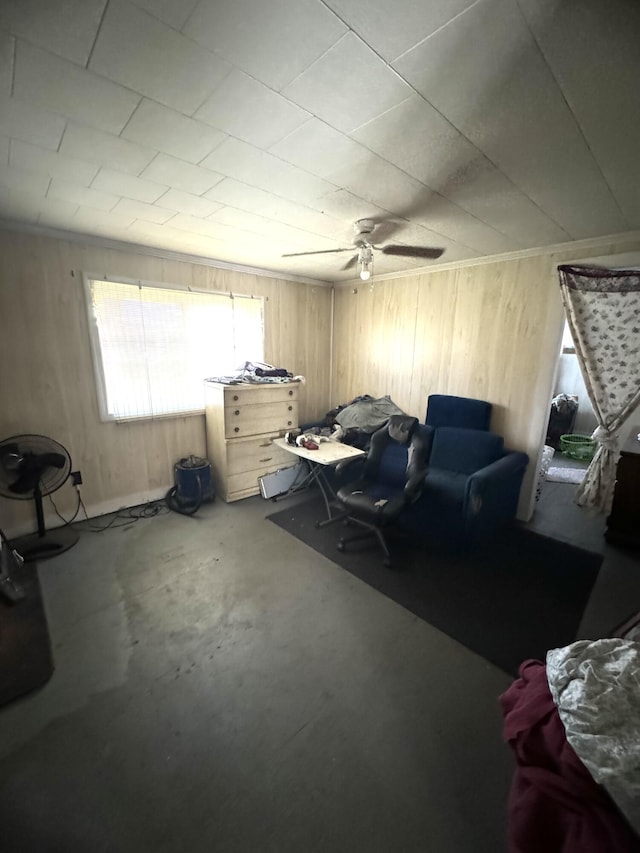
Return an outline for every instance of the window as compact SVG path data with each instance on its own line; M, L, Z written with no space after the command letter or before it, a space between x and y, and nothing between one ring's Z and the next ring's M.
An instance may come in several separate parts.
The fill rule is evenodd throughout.
M85 281L92 342L92 349L102 420L118 420L202 412L204 408L204 378L233 374L245 361L264 361L263 302L261 298L216 293L198 292L141 282L113 281L89 278Z
M563 330L562 346L562 350L561 350L563 354L575 354L575 348L569 325L566 319Z

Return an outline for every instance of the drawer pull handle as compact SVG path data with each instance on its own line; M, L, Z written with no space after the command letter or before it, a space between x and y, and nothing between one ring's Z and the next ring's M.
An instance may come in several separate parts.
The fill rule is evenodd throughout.
M291 390L288 391L289 396L292 396L293 395L293 391Z
M238 433L240 431L239 427L235 427L234 430L234 432Z
M290 411L292 411L293 407L291 406L289 406L288 409Z
M261 464L262 463L265 463L271 461L273 457L268 457L266 458L260 459Z
M235 409L237 410L234 411L234 415L238 416L240 414L240 410Z
M234 395L233 398L234 401L238 401L239 398L238 395Z
M292 425L292 421L289 421L287 422L290 427Z

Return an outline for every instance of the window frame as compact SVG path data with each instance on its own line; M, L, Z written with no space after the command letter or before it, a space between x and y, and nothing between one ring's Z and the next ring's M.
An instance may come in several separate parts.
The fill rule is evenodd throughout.
M88 323L89 338L98 409L100 421L106 423L130 423L138 421L153 421L204 415L204 405L199 408L172 412L152 413L144 415L121 416L113 415L108 411L106 377L96 314L93 309L92 281L101 281L140 287L141 288L156 288L172 291L202 294L208 296L223 296L231 300L237 297L259 301L262 324L263 352L265 341L265 296L228 291L223 291L195 288L188 285L96 273L82 272L85 307Z

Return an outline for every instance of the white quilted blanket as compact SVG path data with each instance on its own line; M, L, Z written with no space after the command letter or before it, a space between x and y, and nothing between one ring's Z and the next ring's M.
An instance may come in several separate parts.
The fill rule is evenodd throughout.
M547 677L551 693L566 731L568 741L597 782L603 785L636 831L640 834L640 643L627 639L611 638L592 641L579 641L565 647L548 651L546 661Z

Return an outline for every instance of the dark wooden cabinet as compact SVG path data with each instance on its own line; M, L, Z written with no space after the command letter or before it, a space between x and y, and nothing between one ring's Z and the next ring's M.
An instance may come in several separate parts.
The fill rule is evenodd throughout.
M640 424L633 427L631 434L622 449L617 468L617 476L611 513L607 520L606 540L614 544L640 547L640 441L637 436L640 432Z

